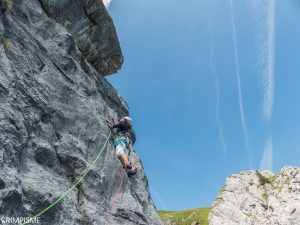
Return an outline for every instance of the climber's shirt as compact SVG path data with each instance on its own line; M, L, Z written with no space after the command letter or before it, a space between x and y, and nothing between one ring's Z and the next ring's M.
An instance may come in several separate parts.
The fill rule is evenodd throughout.
M131 124L130 124L125 121L112 126L112 128L116 128L117 130L117 134L115 138L115 144L114 142L115 147L118 143L122 142L126 144L127 147L129 144L130 143L134 144L136 139L134 131L133 132L132 128Z
M119 131L116 136L115 138L114 145L115 146L119 145L120 143L124 143L127 148L130 143L130 140L128 136L129 136L127 132L125 131Z

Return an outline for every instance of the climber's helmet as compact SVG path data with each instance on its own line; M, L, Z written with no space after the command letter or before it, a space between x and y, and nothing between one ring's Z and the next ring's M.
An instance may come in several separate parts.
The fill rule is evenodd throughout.
M121 122L126 122L131 125L132 123L132 118L131 118L127 116L123 117L120 121Z

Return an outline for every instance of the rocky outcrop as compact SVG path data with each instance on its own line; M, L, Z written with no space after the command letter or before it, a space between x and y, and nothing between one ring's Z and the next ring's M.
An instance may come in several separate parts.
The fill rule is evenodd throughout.
M209 224L212 225L296 225L300 224L300 167L284 167L278 174L274 174L270 171L245 171L228 177L225 185L218 195L213 204L212 210L209 216Z
M116 54L120 56L119 47L114 33L113 25L101 1L73 1L79 4L69 2L56 12L48 12L45 1L31 0L1 0L0 29L1 44L0 49L0 217L26 217L34 215L59 198L83 173L101 149L109 133L106 124L106 119L116 123L118 117L128 114L127 104L99 72L110 73L120 67L111 62ZM121 186L122 167L116 155L110 139L99 160L81 185L69 193L65 199L40 217L41 224L50 225L86 225L90 224L133 225L161 225L148 190L148 182L136 152L132 152L131 159L139 169L138 175L130 178L126 176ZM81 4L86 4L87 16L78 22L78 16L82 14ZM61 4L61 0L51 0L51 4ZM93 60L97 61L97 57L101 58L100 63L93 64ZM97 40L94 39L98 32L102 33ZM96 10L101 16L92 15ZM58 19L53 15L61 16L65 19ZM93 24L91 17L95 19L97 25ZM64 24L68 19L72 25ZM85 36L87 43L83 43Z
M72 35L79 49L85 57L88 62L100 73L104 75L108 75L116 72L121 66L123 62L123 58L114 26L111 18L108 14L102 1L100 0L40 0L42 7L49 17L53 19L57 22L66 27L66 28Z

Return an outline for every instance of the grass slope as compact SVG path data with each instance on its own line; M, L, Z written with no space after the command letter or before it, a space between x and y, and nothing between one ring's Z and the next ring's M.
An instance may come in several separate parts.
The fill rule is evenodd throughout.
M158 213L162 220L166 225L191 225L191 223L196 221L200 223L202 225L208 225L208 216L211 209L212 208L196 208L198 209L193 209L181 211L158 211Z

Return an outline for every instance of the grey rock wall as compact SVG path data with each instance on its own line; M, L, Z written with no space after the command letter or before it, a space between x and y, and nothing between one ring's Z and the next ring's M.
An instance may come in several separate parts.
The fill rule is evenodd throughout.
M34 215L56 200L79 178L101 149L108 134L105 119L116 122L119 117L129 113L127 104L99 72L110 73L118 68L110 61L115 54L121 56L116 36L109 45L101 36L94 42L92 33L100 32L109 39L115 35L112 21L103 7L102 1L85 1L88 6L95 5L95 10L105 11L97 20L100 25L96 26L81 21L77 23L76 16L83 13L76 8L84 1L75 1L79 5L60 8L70 15L63 20L54 19L55 12L48 11L44 1L32 0L14 0L11 7L11 0L0 0L0 31L1 42L0 49L0 217L25 217ZM88 225L105 225L119 186L122 167L116 156L110 140L101 157L83 183L70 193L64 200L40 217L41 224L52 225ZM146 225L162 225L148 191L148 182L138 156L133 152L130 159L140 168L138 174L130 179L126 176L121 190L120 201L116 201L116 209L113 213L110 225L131 225L135 224ZM107 57L92 66L93 60L97 61L97 53L92 60L87 52L99 49L100 54L103 48ZM72 25L63 26L63 21L71 20ZM87 38L87 44L83 42L85 34ZM57 10L57 16L64 13ZM88 45L86 49L79 44Z
M114 74L121 66L123 62L123 58L114 26L111 18L108 14L102 0L40 0L43 9L44 9L48 16L67 28L67 29L72 35L79 49L85 57L88 62L99 72L104 75Z
M285 167L281 169L280 173L276 174L266 170L262 171L244 171L233 175L227 178L225 185L218 195L213 204L212 210L209 216L209 224L212 225L296 225L300 224L300 167Z

